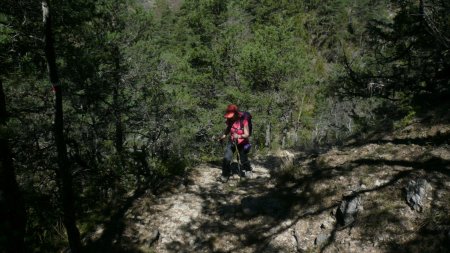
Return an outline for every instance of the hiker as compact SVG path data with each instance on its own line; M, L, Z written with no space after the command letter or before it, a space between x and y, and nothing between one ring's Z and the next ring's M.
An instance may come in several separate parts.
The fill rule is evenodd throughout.
M231 168L231 163L236 147L238 149L241 167L241 176L250 178L252 169L247 155L251 146L249 141L249 137L251 133L251 115L246 112L240 112L235 104L231 104L227 106L225 115L227 128L224 130L224 134L218 139L221 141L225 140L229 134L230 135L226 144L222 168L222 174L218 181L226 182L232 173Z

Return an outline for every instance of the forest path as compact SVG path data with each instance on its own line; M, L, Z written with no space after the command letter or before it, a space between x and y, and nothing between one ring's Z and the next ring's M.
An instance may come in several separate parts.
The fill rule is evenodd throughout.
M111 224L99 229L92 238L94 246L92 252L164 253L169 252L363 252L369 253L396 252L448 252L450 237L448 224L450 209L448 202L450 194L450 125L431 125L416 124L388 135L376 136L363 143L350 143L345 146L325 150L320 153L292 152L284 151L251 159L254 169L253 178L240 180L236 175L228 182L223 184L215 180L222 173L218 164L203 164L191 169L185 177L169 182L161 182L160 194L154 195L144 190L134 192L115 213L111 220ZM423 212L416 211L408 205L405 190L415 185L418 179L428 181L421 191ZM358 204L356 213L350 213L356 220L349 226L342 226L338 220L339 208L349 206L349 200ZM95 235L102 237L96 241Z
M248 179L241 178L237 175L232 176L226 184L215 180L220 176L221 170L218 165L204 164L192 169L183 184L173 187L172 191L153 199L143 198L136 200L132 208L126 214L128 220L124 235L137 243L142 243L146 249L150 244L155 252L274 252L278 246L291 245L294 238L286 229L290 223L279 222L288 217L286 197L275 192L275 182L271 179L270 168L279 167L283 161L293 157L293 154L285 152L284 157L273 157L262 161L257 159L253 160L253 177ZM290 243L282 242L287 239Z

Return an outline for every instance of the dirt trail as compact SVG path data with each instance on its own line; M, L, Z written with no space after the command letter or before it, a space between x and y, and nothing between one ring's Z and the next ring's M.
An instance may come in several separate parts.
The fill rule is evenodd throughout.
M215 181L221 171L217 165L205 164L192 169L187 177L169 191L156 197L148 193L135 200L124 216L124 227L120 243L134 249L127 252L346 252L448 252L450 237L449 215L450 211L450 148L448 142L450 135L450 126L440 126L436 132L431 128L418 128L407 133L401 132L395 135L360 144L331 149L319 154L291 153L287 152L253 159L253 178L241 180L236 175L226 184ZM404 188L416 179L424 179L431 185L423 204L424 212L413 211L405 201ZM351 195L359 196L361 203L355 222L348 226L340 227L336 220L338 208L344 199Z
M292 158L293 154L285 153L285 157L263 162L254 161L252 179L242 179L236 174L226 183L220 183L215 179L220 176L221 171L219 167L212 165L202 165L192 169L185 183L176 187L170 192L156 199L142 198L136 201L132 209L128 211L126 215L131 221L124 234L147 246L153 241L152 249L157 252L273 252L288 246L292 247L289 251L294 251L292 240L295 240L288 228L293 222L278 222L288 217L286 206L286 201L273 194L275 183L271 178L268 166L278 166L284 160ZM286 244L280 236L284 232L288 233L290 242Z

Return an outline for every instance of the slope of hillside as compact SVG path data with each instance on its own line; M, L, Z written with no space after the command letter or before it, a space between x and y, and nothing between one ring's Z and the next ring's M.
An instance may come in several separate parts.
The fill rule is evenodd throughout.
M138 252L446 252L450 247L450 151L449 144L450 126L445 124L430 126L417 123L406 128L362 144L354 144L332 149L321 154L294 153L286 151L254 158L254 178L242 181L236 176L224 185L214 180L220 173L220 167L210 164L205 164L192 169L188 176L173 186L170 191L157 197L147 193L136 200L124 215L124 228L119 241L121 251Z

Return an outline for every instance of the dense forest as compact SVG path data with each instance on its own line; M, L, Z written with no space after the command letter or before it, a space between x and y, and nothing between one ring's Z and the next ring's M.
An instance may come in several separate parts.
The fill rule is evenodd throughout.
M294 148L315 150L341 144L349 137L364 138L367 131L375 129L394 129L408 124L416 115L434 109L447 113L450 94L450 2L445 0L297 0L76 0L66 1L2 0L0 12L0 222L0 252L56 252L69 247L72 252L83 252L83 238L101 224L112 218L114 209L130 196L143 191L160 192L166 183L202 162L221 160L222 147L216 140L225 127L223 115L227 104L233 103L253 115L252 154L263 154L272 150Z

